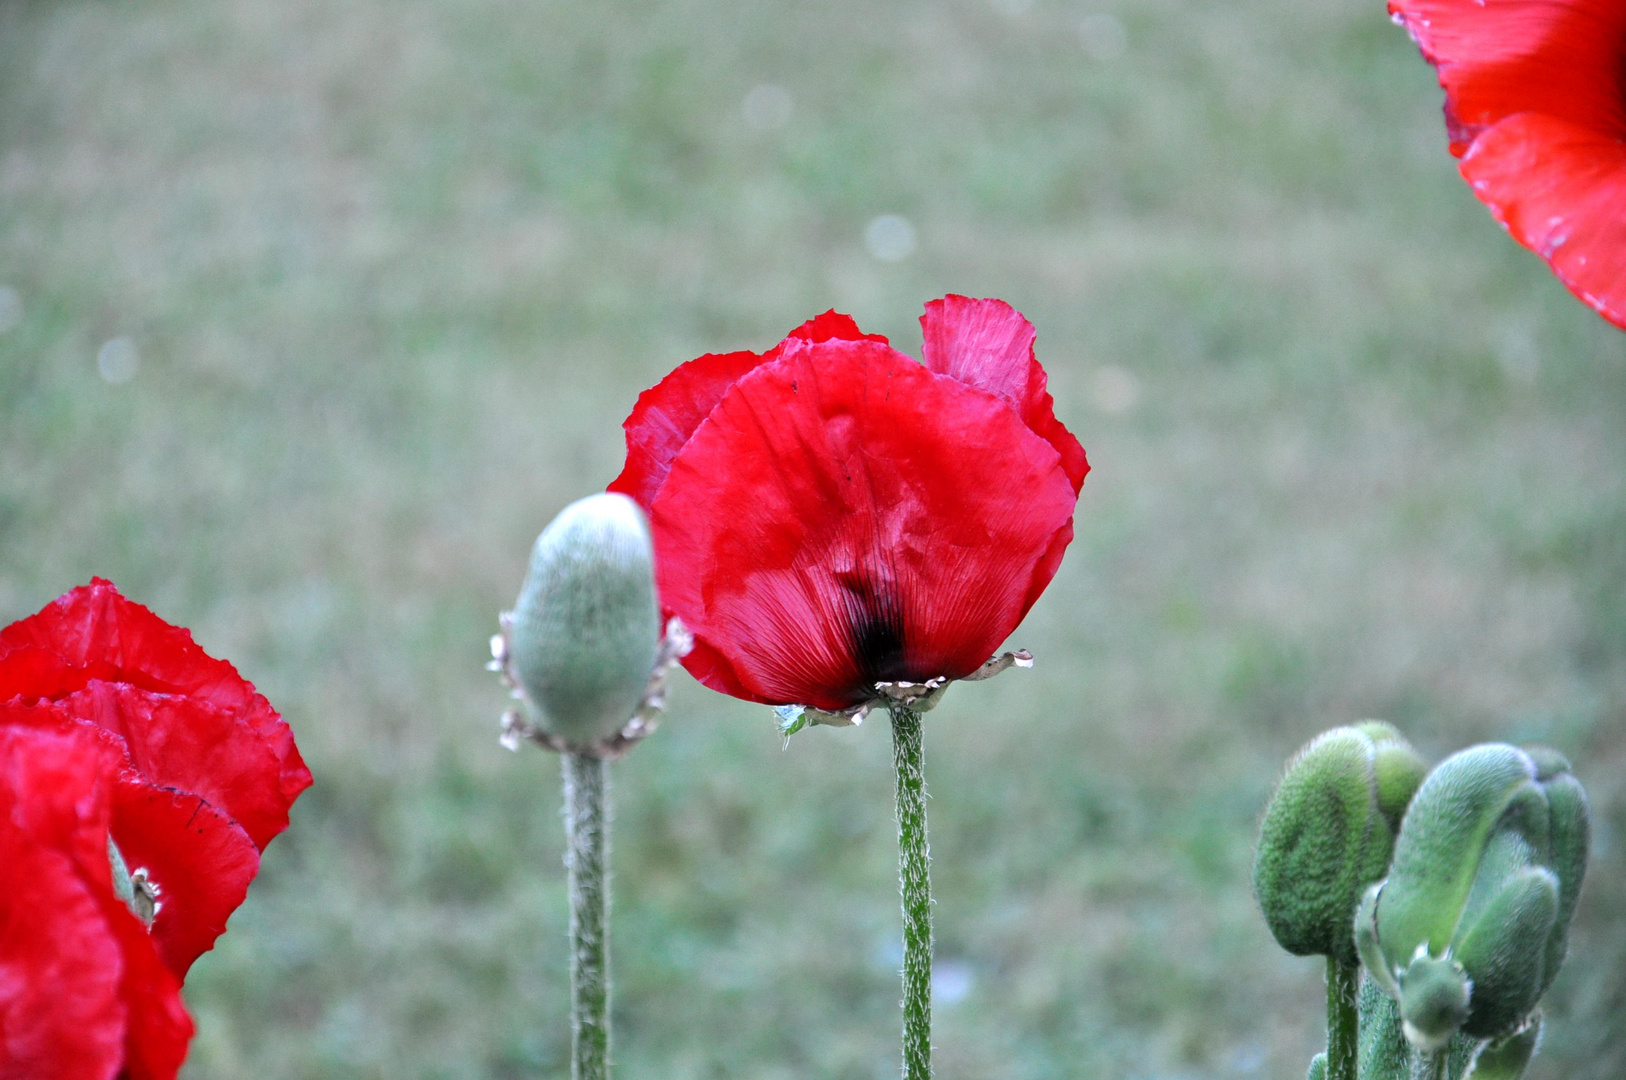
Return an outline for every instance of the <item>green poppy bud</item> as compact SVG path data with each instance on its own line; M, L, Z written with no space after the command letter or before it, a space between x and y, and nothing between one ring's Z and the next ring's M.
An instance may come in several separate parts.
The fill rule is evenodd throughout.
M653 571L652 542L643 513L631 499L619 494L596 494L570 504L546 527L536 541L514 611L505 619L506 639L499 657L539 729L568 747L585 747L617 735L639 709L656 662L661 630Z
M1374 982L1398 1001L1406 1038L1421 1050L1439 1050L1459 1031L1478 1040L1502 1036L1522 1023L1556 974L1586 859L1587 815L1585 796L1560 756L1546 750L1534 755L1503 743L1473 747L1448 758L1425 779L1404 818L1387 880L1367 891L1356 917L1356 945Z
M1308 1071L1306 1080L1325 1080L1327 1069L1327 1054L1323 1052L1318 1054L1313 1058Z
M1293 758L1264 815L1254 870L1255 891L1269 927L1283 948L1296 955L1326 955L1352 965L1356 957L1351 931L1353 913L1367 885L1383 876L1391 852L1395 824L1425 770L1423 762L1392 726L1371 720L1361 726L1336 728L1316 737Z

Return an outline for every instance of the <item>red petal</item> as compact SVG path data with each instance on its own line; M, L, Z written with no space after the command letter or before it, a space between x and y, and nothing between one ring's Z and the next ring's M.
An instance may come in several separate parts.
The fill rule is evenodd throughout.
M1479 133L1505 118L1526 111L1540 112L1602 134L1626 138L1626 96L1620 76L1626 59L1626 4L1611 0L1390 0L1389 11L1406 26L1426 58L1435 65L1446 93L1453 153L1460 157Z
M142 605L127 600L107 581L95 578L90 584L72 590L34 616L0 630L0 701L14 697L60 699L96 680L126 684L140 689L185 696L228 716L267 748L280 809L270 816L282 822L268 832L260 817L246 811L261 846L285 825L287 808L312 781L287 725L230 663L209 657L184 629L168 624ZM40 653L55 657L60 663L50 664Z
M1626 144L1547 116L1524 114L1505 120L1480 136L1460 164L1461 172L1477 194L1520 243L1542 256L1571 291L1618 327L1626 328Z
M289 808L280 788L280 764L273 749L252 729L239 723L234 713L195 698L149 692L122 685L96 682L57 703L73 716L95 724L123 739L130 765L148 784L196 794L238 823L260 850L287 826Z
M764 361L760 354L745 351L725 354L707 354L678 367L656 385L641 394L624 425L628 456L621 474L608 487L608 491L626 494L647 511L671 467L672 460L723 395L740 377Z
M982 663L1015 627L1054 568L1046 558L1070 524L1076 494L1055 450L1027 427L1005 399L939 375L877 342L833 341L786 346L779 362L760 366L731 389L678 455L651 511L662 597L708 647L691 671L712 686L763 701L841 708L866 698L874 681L965 675Z
M0 902L0 1077L112 1077L123 1059L125 1009L119 993L120 947L103 918L95 891L100 885L111 895L111 881L88 880L81 866L87 850L94 852L97 824L105 837L108 809L105 791L118 762L93 740L68 733L0 727L0 864L6 867L5 899Z
M7 887L0 908L0 1077L110 1078L116 1073L138 1080L173 1080L184 1058L193 1027L180 1000L178 980L162 966L147 931L113 894L107 849L109 797L119 758L104 737L86 730L51 730L11 723L14 711L0 708L0 861L7 869Z
M735 382L758 365L777 359L785 341L764 355L746 351L723 354L707 354L679 366L658 384L640 395L624 426L628 451L623 471L608 487L609 491L626 494L648 511L678 452ZM878 335L864 335L850 317L831 310L808 321L789 334L786 339L819 342L832 339L886 341Z
M974 299L952 294L928 303L920 321L923 329L923 358L928 369L1001 396L1016 410L1030 429L1054 447L1077 494L1089 469L1085 452L1075 437L1055 418L1052 396L1047 392L1047 375L1034 356L1035 329L1027 319L1005 302L995 299Z
M260 863L257 849L244 831L199 796L157 788L126 771L115 788L112 834L131 871L144 867L159 890L159 907L151 931L165 964L182 979L197 956L213 947L231 914L242 902Z

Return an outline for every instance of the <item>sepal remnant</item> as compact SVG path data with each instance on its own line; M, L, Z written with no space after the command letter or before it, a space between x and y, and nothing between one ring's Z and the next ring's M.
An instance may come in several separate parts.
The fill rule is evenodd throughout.
M969 674L957 680L938 676L921 683L903 682L878 682L873 685L874 696L858 704L842 710L826 710L807 705L793 704L776 706L774 710L780 733L786 739L807 727L818 726L846 727L859 726L876 707L902 705L916 712L928 711L937 704L950 684L956 681L981 681L992 677L1012 667L1031 668L1034 660L1028 650L1019 650L994 657Z

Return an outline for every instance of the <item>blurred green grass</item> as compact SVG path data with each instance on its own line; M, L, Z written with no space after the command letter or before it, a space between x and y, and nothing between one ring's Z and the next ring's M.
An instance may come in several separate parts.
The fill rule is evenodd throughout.
M101 573L238 664L289 717L317 777L220 947L196 965L186 993L200 1027L187 1077L534 1077L568 1072L556 763L496 747L502 691L481 668L495 613L513 599L530 539L555 511L619 470L621 421L638 391L700 351L763 346L830 305L915 350L920 302L948 291L1005 297L1035 321L1058 408L1095 463L1063 571L1013 641L1038 654L1036 669L951 693L928 731L940 966L961 998L938 1005L939 1076L1148 1080L1299 1075L1320 1041L1319 966L1277 952L1247 891L1253 829L1280 762L1316 730L1366 715L1391 718L1436 757L1476 739L1546 740L1572 755L1599 809L1595 864L1534 1080L1617 1080L1626 1057L1626 340L1573 301L1473 200L1446 155L1433 75L1375 0L1023 0L765 5L719 0L571 5L549 0L0 0L0 287L15 289L22 316L0 336L0 621ZM896 887L885 730L813 731L782 751L768 714L682 681L663 730L615 770L617 1057L627 1077L866 1080L896 1072ZM907 217L919 248L896 263L866 253L865 224L881 213ZM108 383L97 350L122 336L140 350L133 380ZM763 84L788 92L789 115L748 118L746 96Z

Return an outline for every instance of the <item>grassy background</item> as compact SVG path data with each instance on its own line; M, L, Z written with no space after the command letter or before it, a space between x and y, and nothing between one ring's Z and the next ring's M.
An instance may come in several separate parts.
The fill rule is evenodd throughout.
M939 943L940 1077L1177 1079L1299 1076L1321 1038L1319 965L1278 952L1253 908L1247 882L1255 821L1283 759L1318 729L1368 715L1393 719L1435 757L1479 739L1546 740L1572 755L1598 809L1597 852L1536 1080L1619 1080L1626 1053L1626 340L1569 297L1474 201L1447 157L1434 76L1375 0L947 0L937 3L480 0L0 0L0 611L9 621L99 573L236 662L288 716L317 777L220 947L195 967L186 995L199 1023L188 1079L558 1077L568 1070L556 763L496 746L502 690L481 668L496 612L515 595L529 541L557 509L619 471L621 422L637 392L700 351L765 346L831 305L914 351L920 302L948 291L1005 297L1036 322L1058 409L1094 462L1068 562L1016 637L1039 666L952 693L928 725ZM866 1080L895 1074L897 920L886 731L813 731L782 752L769 715L682 679L664 729L617 768L616 1051L624 1077ZM891 263L866 252L865 225L882 213L906 216L919 246Z

